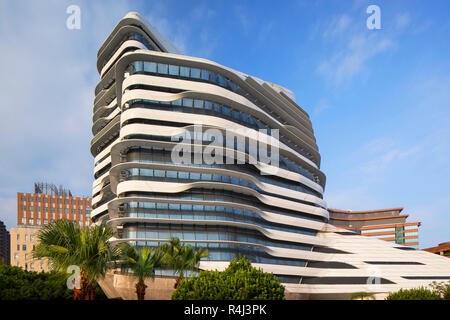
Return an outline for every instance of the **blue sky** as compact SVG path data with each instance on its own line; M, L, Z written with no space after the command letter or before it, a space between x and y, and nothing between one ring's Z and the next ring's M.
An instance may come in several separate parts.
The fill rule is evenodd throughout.
M0 159L0 218L10 228L16 225L16 192L33 192L33 182L43 180L70 188L76 195L91 195L93 162L89 150L94 87L99 78L96 69L96 51L120 19L129 11L137 11L188 55L202 57L291 89L296 95L298 104L310 114L322 158L321 168L327 176L325 198L329 207L356 210L398 207L404 207L410 221L421 221L420 248L450 240L450 187L450 58L450 3L446 1L215 1L2 1L0 5L0 96L3 102L0 112L1 139L0 146L3 155ZM366 8L371 4L379 5L381 12L381 30L369 30L366 26ZM66 29L67 8L72 3L81 8L81 30Z

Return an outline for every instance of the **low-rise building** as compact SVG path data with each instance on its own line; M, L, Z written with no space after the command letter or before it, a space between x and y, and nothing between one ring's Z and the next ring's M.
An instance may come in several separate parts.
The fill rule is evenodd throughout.
M81 228L86 227L91 224L90 216L92 200L90 197L73 197L70 191L53 185L41 183L35 183L35 193L17 193L17 227L11 229L11 242L10 249L11 265L20 267L26 270L35 271L49 271L50 267L46 260L38 260L33 258L32 251L38 243L37 238L37 233L41 227L49 224L57 220L69 220L77 222Z
M368 236L418 249L419 244L418 233L421 222L407 222L408 214L402 214L403 208L393 208L389 209L385 209L366 211L356 211L336 209L328 209L330 216L330 222L334 225L355 232L364 236Z
M443 242L445 243L441 243L437 246L424 249L425 251L441 255L450 258L450 242Z

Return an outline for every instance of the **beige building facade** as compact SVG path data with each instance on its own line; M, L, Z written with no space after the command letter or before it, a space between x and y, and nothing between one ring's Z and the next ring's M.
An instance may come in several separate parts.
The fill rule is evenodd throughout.
M39 227L23 226L25 227L16 227L10 229L11 235L11 265L19 267L25 270L32 271L40 272L42 271L46 272L50 271L50 265L47 259L37 259L33 258L32 252L34 248L38 243L37 238L37 234L40 229Z

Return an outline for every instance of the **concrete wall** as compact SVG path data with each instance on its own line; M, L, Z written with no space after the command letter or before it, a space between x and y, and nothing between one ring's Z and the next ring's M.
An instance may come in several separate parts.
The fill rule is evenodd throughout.
M136 290L135 286L138 280L135 276L108 273L103 280L99 281L99 284L109 299L119 298L126 300L137 300ZM145 284L147 285L145 299L148 300L170 300L171 296L174 291L174 285L176 281L176 277L156 277L153 279L146 279Z

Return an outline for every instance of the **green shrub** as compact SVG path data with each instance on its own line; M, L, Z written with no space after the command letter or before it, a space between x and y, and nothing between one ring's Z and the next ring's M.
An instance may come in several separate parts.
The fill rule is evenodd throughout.
M215 271L200 271L199 275L188 279L184 279L172 295L172 300L280 300L284 299L284 289L279 280L271 273L264 273L261 269L257 269L251 266L251 262L244 258L232 260L229 266L223 272Z
M444 300L450 300L450 281L444 282L439 282L433 281L431 285L430 285L434 292L439 294Z
M24 271L20 268L6 265L0 265L0 300L69 300L73 298L73 292L67 288L66 283L67 275L55 272L46 273L42 272L41 273Z
M386 297L386 300L440 300L442 299L439 293L430 290L423 287L419 287L421 288L409 289L401 289L397 292L391 293Z

